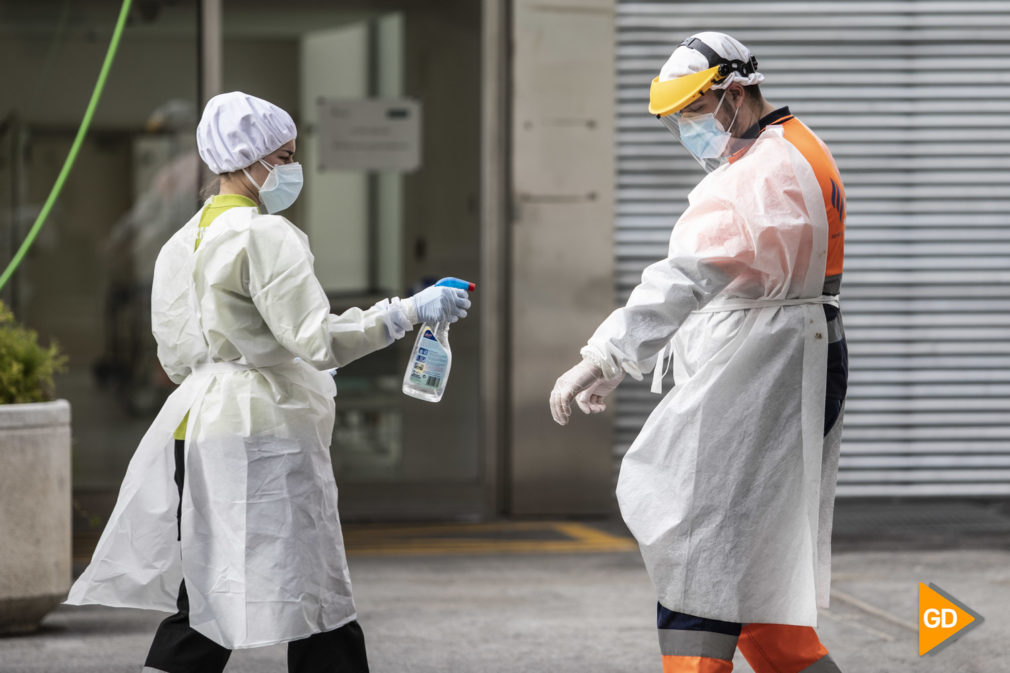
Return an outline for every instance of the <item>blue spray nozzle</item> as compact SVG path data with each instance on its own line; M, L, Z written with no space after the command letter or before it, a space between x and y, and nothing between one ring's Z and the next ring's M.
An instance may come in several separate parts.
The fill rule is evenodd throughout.
M474 283L453 277L448 277L440 280L434 285L439 286L445 286L465 290L469 292L473 292L477 286Z

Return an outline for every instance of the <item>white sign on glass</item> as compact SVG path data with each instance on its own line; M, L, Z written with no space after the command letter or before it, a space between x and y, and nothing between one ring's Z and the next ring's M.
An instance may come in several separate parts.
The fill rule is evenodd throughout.
M319 171L344 170L360 170L412 172L421 166L421 104L413 99L384 100L380 99L336 99L318 98Z

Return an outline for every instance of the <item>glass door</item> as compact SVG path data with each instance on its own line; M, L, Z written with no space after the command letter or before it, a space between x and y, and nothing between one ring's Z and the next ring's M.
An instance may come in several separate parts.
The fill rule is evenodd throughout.
M447 275L476 279L478 272L478 184L480 4L462 1L383 4L379 11L372 2L288 3L282 6L225 0L223 7L223 90L240 89L272 101L291 112L299 126L298 153L307 182L296 206L284 214L308 233L315 258L315 268L336 313L394 296L404 297ZM453 367L447 393L437 405L405 397L399 389L416 332L389 347L352 363L337 373L336 417L331 452L345 518L425 518L481 515L484 505L482 452L479 435L478 320L476 311L452 330ZM417 116L416 138L400 139L419 153L416 165L400 164L384 134L405 109ZM370 109L376 116L354 128L332 114L366 114Z

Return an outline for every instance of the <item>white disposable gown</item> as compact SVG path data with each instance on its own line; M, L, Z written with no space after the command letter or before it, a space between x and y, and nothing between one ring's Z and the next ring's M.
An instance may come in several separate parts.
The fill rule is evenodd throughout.
M661 604L672 610L723 621L816 625L818 592L823 606L827 601L830 531L838 453L838 433L822 438L828 341L823 303L835 303L821 296L825 273L828 227L822 194L810 165L776 126L769 126L743 157L709 174L689 195L689 205L672 231L668 258L648 267L626 305L612 313L591 337L587 351L611 376L621 367L637 378L654 364L658 353L671 346L676 386L660 401L623 460L616 492L623 516L638 542Z
M67 602L175 611L180 580L186 579L192 628L232 650L287 641L338 628L356 617L337 510L337 493L328 449L334 420L335 381L321 369L337 367L387 345L412 327L403 305L395 298L365 310L354 309L331 316L328 301L314 274L307 237L281 216L260 215L255 208L237 207L220 214L207 229L195 253L199 213L166 243L156 263L152 299L152 323L163 368L179 384L142 440L128 468L117 503L89 565L72 588ZM181 506L181 544L177 539L178 491L174 482L173 433L188 411L184 487Z

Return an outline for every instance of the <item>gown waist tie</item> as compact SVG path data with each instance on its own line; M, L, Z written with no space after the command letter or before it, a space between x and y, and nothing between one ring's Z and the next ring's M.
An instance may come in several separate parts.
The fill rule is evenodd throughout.
M262 368L254 365L228 361L218 361L196 364L191 372L195 375L205 375L221 374L236 371L242 371L259 369Z
M703 307L695 310L691 313L714 313L773 307L822 304L839 307L839 296L825 294L817 297L791 298L776 299L770 298L751 299L745 298L717 298ZM662 379L668 370L671 359L667 357L668 352L672 353L672 346L668 344L658 352L656 365L653 371L653 379L650 391L655 394L662 394Z
M692 312L695 313L712 313L772 307L791 306L814 304L830 305L839 308L839 295L822 295L817 297L789 298L780 299L764 298L759 299L737 298L719 298Z

